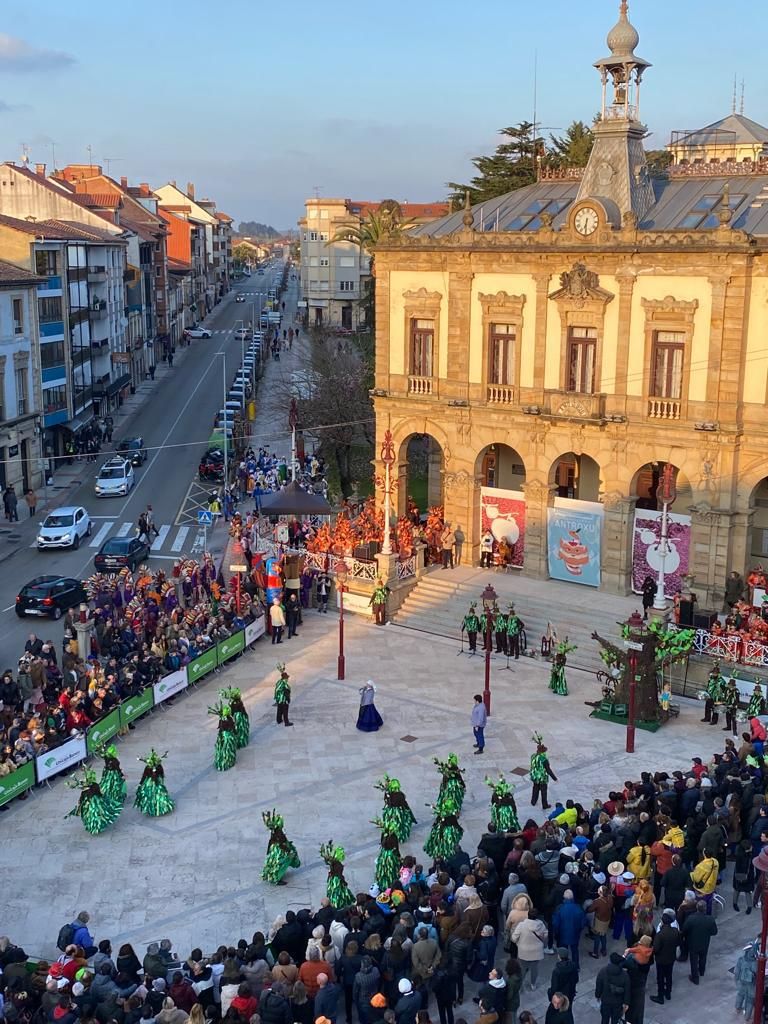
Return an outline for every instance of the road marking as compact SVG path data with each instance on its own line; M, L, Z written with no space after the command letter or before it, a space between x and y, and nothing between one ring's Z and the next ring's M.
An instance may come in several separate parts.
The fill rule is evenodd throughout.
M152 543L150 550L153 551L159 551L163 544L170 529L170 525L162 525L159 529L159 533Z
M153 553L149 556L153 559L165 560L174 561L174 562L178 560L178 555L160 555Z
M5 608L1 611L6 612L7 612L15 608L15 605L12 605Z
M171 546L171 551L176 552L181 552L187 536L189 532L189 526L183 526L179 528L176 538Z
M205 550L206 542L206 529L201 527L198 531L192 546L192 553L194 554Z
M100 527L98 531L89 543L90 548L99 548L114 524L114 521L109 521Z
M116 536L121 538L127 536L131 531L134 524L130 521L128 522L123 522L118 531L117 532Z

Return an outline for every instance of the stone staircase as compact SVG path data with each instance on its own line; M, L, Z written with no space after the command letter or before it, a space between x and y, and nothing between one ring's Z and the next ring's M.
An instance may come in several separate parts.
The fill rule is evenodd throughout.
M594 629L607 639L619 643L618 621L624 621L636 609L641 608L640 597L622 597L601 592L588 587L551 580L534 580L521 575L461 566L453 570L431 569L420 580L391 619L396 626L451 638L460 643L460 625L470 603L475 600L479 611L482 607L480 596L489 582L497 592L499 605L505 612L511 601L525 624L528 648L539 653L541 640L550 621L561 641L567 636L579 648L568 656L569 667L583 670L593 674L602 667L598 643L590 638Z

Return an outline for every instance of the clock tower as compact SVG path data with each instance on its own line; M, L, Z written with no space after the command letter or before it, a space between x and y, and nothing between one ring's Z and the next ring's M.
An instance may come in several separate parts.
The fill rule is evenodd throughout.
M608 32L607 41L610 54L594 63L602 79L602 101L600 117L593 126L595 142L578 191L577 202L592 198L600 200L611 222L618 228L625 214L633 213L639 223L656 201L647 165L643 143L647 130L640 120L639 102L640 86L644 71L652 65L634 53L640 37L628 19L628 2L621 0L619 22ZM582 230L590 226L585 215Z

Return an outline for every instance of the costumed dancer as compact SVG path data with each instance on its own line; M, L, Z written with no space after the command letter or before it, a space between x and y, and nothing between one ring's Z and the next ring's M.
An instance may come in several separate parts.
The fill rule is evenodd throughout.
M454 802L456 813L460 813L463 803L466 787L463 777L464 770L459 767L457 754L449 753L448 757L444 762L437 758L433 758L433 762L437 767L441 777L441 782L437 800L438 805L446 796Z
M326 844L321 845L320 852L322 858L328 867L328 874L326 894L331 906L338 910L353 906L355 902L355 897L345 880L343 867L345 856L344 847L333 845L333 840L329 840Z
M756 683L747 708L747 718L750 719L765 714L766 702L761 684Z
M524 623L517 614L513 604L510 604L508 609L506 630L507 636L507 641L506 652L508 656L513 656L515 660L519 659L520 653L520 643L522 631L524 628Z
M386 624L388 598L392 590L378 577L375 588L369 603L373 610L376 625L382 625Z
M550 766L546 746L542 743L543 738L541 734L534 732L533 739L536 744L536 750L530 759L529 775L532 783L531 805L535 807L540 793L542 802L542 809L548 809L552 806L548 803L548 778L558 781Z
M504 775L500 774L498 782L486 776L485 783L492 788L491 807L491 820L498 833L518 832L520 828L514 796L514 787L507 782Z
M93 835L100 834L119 817L121 809L120 803L105 795L102 791L95 772L91 769L85 768L81 780L75 777L66 784L71 787L80 789L80 795L76 807L72 809L66 817L73 816L80 817L87 832Z
M278 664L277 669L280 674L274 688L274 703L276 707L276 725L283 723L286 727L290 727L294 724L288 720L289 707L291 699L291 688L288 681L290 677L287 672L285 664Z
M552 665L549 683L549 687L555 694L562 695L568 695L568 689L565 674L565 670L567 662L567 654L572 651L577 649L576 645L569 644L566 636L565 641L558 643L552 661Z
M217 771L225 771L231 769L236 764L237 750L236 728L230 705L225 703L221 703L208 708L208 713L217 716L219 720L214 752L214 766Z
M98 747L97 754L104 759L104 766L100 782L101 793L111 799L121 807L125 802L127 795L126 781L119 761L116 747L111 745Z
M719 710L718 706L722 704L725 685L725 681L720 670L720 660L716 659L709 674L704 694L705 703L704 716L701 721L716 725L719 718Z
M363 686L359 688L360 698L359 712L356 727L359 731L370 732L377 731L383 724L383 719L374 705L375 693L375 687L372 680L368 680Z
M395 833L400 842L406 842L410 837L412 828L417 822L415 817L402 790L400 781L385 774L384 778L375 784L375 788L380 789L384 795L384 808L382 812L382 820L387 827Z
M493 612L493 628L495 633L496 647L496 653L507 654L506 632L507 626L507 620L505 614L499 609L498 605L494 603Z
M398 838L394 831L390 828L380 819L372 819L372 823L381 830L380 847L375 866L375 881L380 891L392 889L398 885L401 861Z
M723 702L725 706L726 725L724 726L723 731L732 731L733 736L737 736L737 725L740 695L735 678L731 677L726 685L723 696Z
M448 859L453 855L460 844L464 831L458 820L458 809L453 799L447 796L439 799L437 804L432 807L435 814L435 818L428 836L424 844L424 850L433 860Z
M231 687L220 691L221 698L229 704L235 726L235 735L237 748L241 749L248 746L250 738L250 722L248 714L243 703L240 689Z
M262 818L270 833L266 857L262 873L262 879L273 884L282 885L287 884L283 877L289 868L300 868L300 860L294 844L288 840L283 830L284 820L274 809L270 812L262 812Z
M492 649L493 643L492 633L493 627L493 613L484 609L479 618L479 630L482 640L483 650Z
M476 653L477 634L479 629L480 623L475 611L476 604L472 603L467 614L464 617L461 624L461 630L462 634L466 631L468 637L469 653Z
M168 793L165 782L163 761L167 756L167 752L161 756L152 748L147 758L139 758L145 765L143 773L135 794L134 805L143 813L152 817L165 815L172 812L175 808L175 803Z

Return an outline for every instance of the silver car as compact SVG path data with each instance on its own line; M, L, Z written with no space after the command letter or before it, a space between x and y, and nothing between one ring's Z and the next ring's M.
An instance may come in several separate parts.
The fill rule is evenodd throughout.
M92 523L86 509L81 506L65 506L53 510L48 514L38 530L37 547L39 551L49 548L60 548L71 547L76 550L79 546L82 539L90 536L92 531Z
M102 466L96 479L95 490L96 495L100 497L127 495L133 486L134 482L134 471L130 461L120 457L111 459Z

